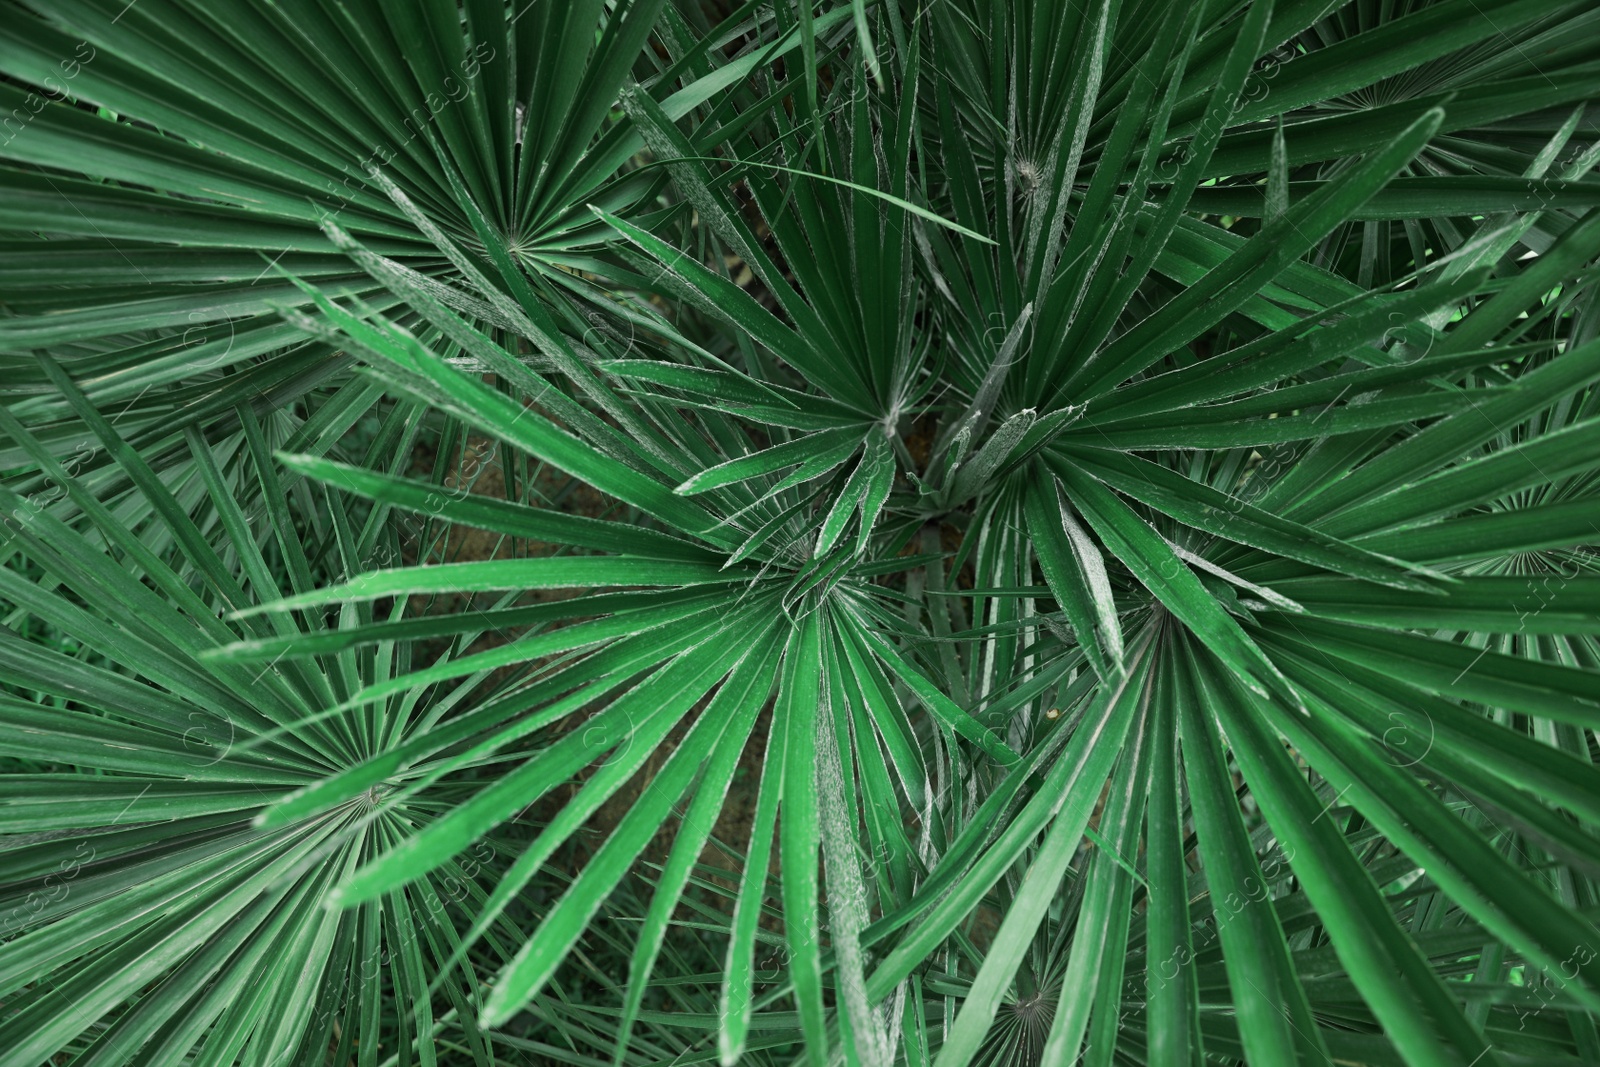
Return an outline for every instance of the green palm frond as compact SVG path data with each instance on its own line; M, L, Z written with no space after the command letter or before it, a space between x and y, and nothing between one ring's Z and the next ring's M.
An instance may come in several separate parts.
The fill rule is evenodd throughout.
M443 782L401 804L392 785L378 782L314 819L268 826L260 815L332 773L394 748L485 687L485 676L465 679L435 701L398 700L388 709L366 706L329 717L312 714L349 693L409 669L411 647L350 648L241 666L208 654L232 639L326 641L344 627L379 620L365 605L297 627L278 616L229 625L217 617L291 588L329 580L331 567L358 568L364 558L350 522L323 497L298 537L283 516L277 538L260 545L197 435L193 459L217 490L212 499L226 532L220 550L190 520L198 506L172 495L134 459L130 470L176 547L162 557L87 488L64 481L93 534L76 531L30 499L5 490L8 536L28 567L3 571L6 620L0 651L3 717L6 942L3 949L7 1014L0 1040L9 1062L127 1062L142 1055L166 1062L304 1062L430 1040L435 1028L454 1018L475 1061L489 1062L488 1041L477 1026L476 970L500 954L451 961L459 933L509 859L507 842L487 839L435 873L360 910L328 911L324 900L358 864L429 825L475 787L469 781ZM246 413L249 465L270 500L280 491L259 427ZM7 414L6 430L51 469L47 448ZM123 444L102 420L96 427L112 453Z

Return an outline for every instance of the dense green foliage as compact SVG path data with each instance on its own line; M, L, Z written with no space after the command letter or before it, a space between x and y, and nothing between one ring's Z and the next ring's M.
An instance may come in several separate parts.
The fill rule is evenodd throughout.
M1514 1067L1600 1064L1600 121L1600 9L1590 0L823 0L406 0L0 0L0 668L0 1065L667 1064Z

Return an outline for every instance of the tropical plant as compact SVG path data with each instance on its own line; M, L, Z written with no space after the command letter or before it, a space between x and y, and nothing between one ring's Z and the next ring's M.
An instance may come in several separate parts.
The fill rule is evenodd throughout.
M0 946L0 1064L609 1063L1554 1065L1600 1063L1600 297L1599 9L1579 0L1120 0L777 3L263 0L11 0L0 36L4 235L0 708L7 934Z

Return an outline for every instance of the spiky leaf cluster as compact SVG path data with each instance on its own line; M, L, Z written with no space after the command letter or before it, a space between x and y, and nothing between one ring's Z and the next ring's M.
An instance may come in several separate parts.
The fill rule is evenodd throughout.
M0 945L0 1047L19 1064L440 1063L1255 1064L1555 1065L1600 1062L1599 804L1600 180L1600 10L1575 0L1256 0L763 4L310 0L18 0L0 31L3 242L0 737L8 940Z

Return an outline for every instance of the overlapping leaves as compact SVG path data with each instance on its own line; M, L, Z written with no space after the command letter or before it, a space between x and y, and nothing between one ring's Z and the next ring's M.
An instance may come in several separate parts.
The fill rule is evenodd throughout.
M452 492L397 465L334 459L294 430L275 461L245 412L248 462L377 506L344 555L359 563L393 509L553 548L482 560L367 568L313 582L287 546L288 514L270 519L294 581L228 596L229 566L73 381L96 364L41 358L38 371L164 520L187 562L129 547L164 595L188 604L190 572L218 594L186 656L227 677L288 663L310 680L260 733L276 746L353 721L388 727L258 808L253 834L327 833L354 852L318 889L337 917L423 890L568 782L576 783L436 956L442 975L466 959L503 958L493 981L465 991L461 1016L511 1030L543 1007L614 895L649 873L606 1026L619 1061L660 1040L663 1057L907 1063L1584 1063L1600 1055L1595 850L1600 657L1593 614L1600 342L1589 103L1600 83L1585 4L1243 2L1174 11L1137 0L1068 4L846 5L742 12L761 45L731 60L668 8L618 6L590 60L626 119L590 145L599 118L551 37L516 39L541 54L520 144L547 172L381 167L365 188L372 222L340 213L309 238L328 266L284 260L270 271L285 326L364 367L362 404L387 395L399 420L433 417L586 485L631 521ZM683 66L627 91L610 51L651 33ZM719 815L740 793L750 812L733 873L701 865ZM686 911L717 937L715 978L683 971L669 940ZM618 798L598 847L554 890L545 866ZM684 86L740 86L708 121L686 122L668 87ZM21 404L7 429L47 481L57 460L26 426L47 406ZM496 607L411 618L407 597L491 593ZM372 666L421 633L459 638L437 662ZM502 955L494 933L533 897L550 903ZM72 499L110 542L132 544L80 489ZM22 547L57 582L73 573L47 543ZM537 217L558 235L531 254L518 235ZM414 809L429 816L377 840L371 828ZM464 634L513 629L511 641L469 651ZM480 679L510 667L513 680L469 699ZM650 166L610 178L641 147ZM646 1007L670 988L677 1011Z

